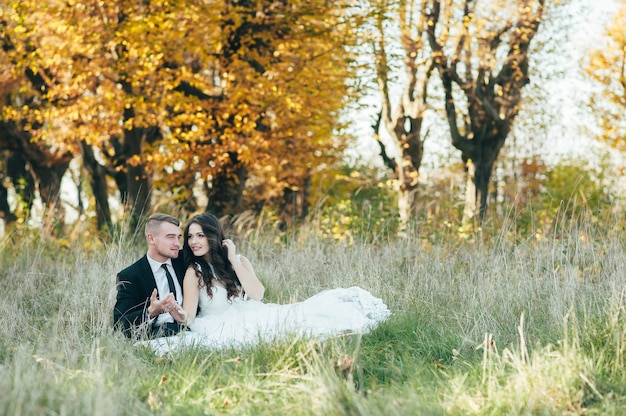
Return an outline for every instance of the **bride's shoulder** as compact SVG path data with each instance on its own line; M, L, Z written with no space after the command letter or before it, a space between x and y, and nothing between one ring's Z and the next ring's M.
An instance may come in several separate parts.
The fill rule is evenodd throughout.
M198 263L194 263L189 265L186 270L185 273L183 280L186 281L196 282L200 285L203 281L201 273L201 268L199 264Z
M197 262L192 262L194 263L189 264L186 269L186 273L192 272L196 273L200 273L202 272L202 268L201 264Z

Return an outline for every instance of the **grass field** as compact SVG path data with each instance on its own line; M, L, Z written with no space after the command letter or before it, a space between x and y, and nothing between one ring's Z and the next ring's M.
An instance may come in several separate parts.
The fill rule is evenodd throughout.
M626 255L624 233L614 226L602 232L588 225L568 227L547 238L517 241L503 232L464 241L453 235L428 238L416 228L403 239L377 238L373 242L349 245L318 239L313 232L302 231L288 238L260 232L238 242L239 249L251 259L266 287L266 301L281 303L304 299L323 289L359 285L385 300L393 317L367 335L338 337L322 342L309 339L289 339L280 344L218 351L192 350L162 360L111 331L116 273L144 253L144 246L127 243L123 238L107 243L88 239L70 244L32 234L8 234L0 237L0 392L1 415L386 415L626 415L626 374L624 367L626 340L625 299L626 291Z

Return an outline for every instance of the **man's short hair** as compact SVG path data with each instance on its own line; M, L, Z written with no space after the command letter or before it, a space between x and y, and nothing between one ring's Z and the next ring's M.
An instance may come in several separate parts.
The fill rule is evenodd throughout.
M160 213L155 213L149 217L146 223L145 230L145 234L154 233L160 225L161 223L166 222L173 224L180 227L180 221L176 218L168 214Z

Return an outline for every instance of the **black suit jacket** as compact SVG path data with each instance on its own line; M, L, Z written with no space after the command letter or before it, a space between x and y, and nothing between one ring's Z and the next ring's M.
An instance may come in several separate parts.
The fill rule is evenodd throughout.
M143 337L156 335L161 329L175 334L180 329L178 325L168 325L168 328L161 328L150 325L147 316L147 310L152 292L156 287L156 282L146 255L117 274L117 295L113 314L114 322L114 328L123 331L128 338L132 336ZM172 260L172 265L181 288L185 270L181 252L178 258Z

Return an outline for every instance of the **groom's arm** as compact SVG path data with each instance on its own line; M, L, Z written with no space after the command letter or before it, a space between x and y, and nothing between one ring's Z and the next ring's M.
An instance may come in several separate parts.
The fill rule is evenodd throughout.
M141 334L144 331L146 336L150 331L152 322L148 317L147 310L149 303L149 299L141 289L142 285L138 282L136 277L124 275L121 272L117 277L117 291L116 302L114 310L114 328L123 331L127 337L131 337L134 332Z

